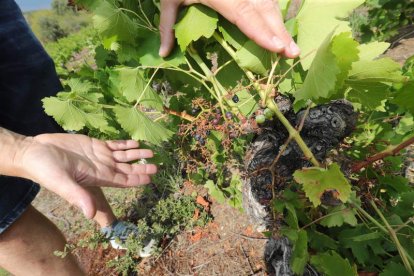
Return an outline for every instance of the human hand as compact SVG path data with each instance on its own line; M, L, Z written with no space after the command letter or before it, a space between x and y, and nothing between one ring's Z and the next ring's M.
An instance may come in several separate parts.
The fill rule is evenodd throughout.
M217 11L230 21L238 26L240 30L259 45L273 52L280 53L289 58L294 58L300 55L300 50L286 29L283 22L283 18L277 1L271 0L191 0L161 0L161 10L160 27L161 39L160 56L165 57L170 53L174 45L175 38L174 37L173 27L176 21L178 9L180 5L188 5L196 3L200 3L208 6Z
M86 217L93 218L96 212L96 208L93 196L85 187L101 186L112 187L131 187L151 182L150 176L156 173L157 167L152 164L129 164L128 162L143 158L151 158L153 154L152 150L138 149L137 141L103 141L76 134L42 134L32 138L25 148L15 161L23 172L21 176L30 179L57 194L72 204L82 209Z

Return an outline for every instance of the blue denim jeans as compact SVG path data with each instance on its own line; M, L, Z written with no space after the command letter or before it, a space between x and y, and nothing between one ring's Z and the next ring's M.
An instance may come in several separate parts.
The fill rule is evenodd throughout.
M63 90L55 70L54 63L45 51L41 44L34 36L17 4L12 0L0 0L0 126L9 130L25 135L36 135L41 133L62 132L61 128L49 117L44 113L41 100L42 98L54 95L58 92ZM35 197L39 190L39 186L28 180L10 177L0 176L0 234L8 228L26 209Z

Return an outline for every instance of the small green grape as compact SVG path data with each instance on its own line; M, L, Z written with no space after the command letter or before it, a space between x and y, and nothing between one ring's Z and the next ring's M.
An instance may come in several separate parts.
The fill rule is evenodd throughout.
M268 120L269 118L269 120L273 118L274 114L273 111L267 108L264 110L264 115Z
M264 115L257 115L256 118L256 122L260 124L263 124L265 122L266 118Z

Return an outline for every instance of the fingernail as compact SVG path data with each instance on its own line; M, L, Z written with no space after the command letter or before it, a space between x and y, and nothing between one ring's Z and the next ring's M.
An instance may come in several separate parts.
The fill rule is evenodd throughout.
M159 51L159 56L161 57L165 57L167 54L167 47L165 45L161 45Z
M272 40L272 42L275 48L280 51L281 50L285 48L285 44L277 37L273 37Z
M289 46L291 54L295 56L298 56L300 53L300 49L297 44L293 41L292 41Z
M80 201L79 206L83 213L86 218L91 219L92 219L91 214L89 214L88 209L84 203L82 201L81 203Z

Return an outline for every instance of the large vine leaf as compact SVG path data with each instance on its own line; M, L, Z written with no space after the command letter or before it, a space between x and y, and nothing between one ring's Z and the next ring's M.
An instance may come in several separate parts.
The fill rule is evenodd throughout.
M327 216L320 221L321 225L329 228L334 227L339 227L346 223L352 226L356 226L358 222L356 216L356 212L353 210L347 208L343 205L334 208L329 212L328 216Z
M389 43L377 42L372 42L372 43L360 45L358 48L360 52L359 56L360 60L354 63L348 77L345 81L346 86L351 89L350 90L347 95L347 99L354 103L354 106L359 109L374 110L378 110L383 108L385 101L389 95L389 83L404 81L404 77L402 76L399 64L389 59L376 59L389 47Z
M401 66L390 58L382 58L375 60L360 60L357 62L353 63L352 68L348 77L348 82L357 82L363 81L364 83L371 82L394 82L396 83L401 82L405 79L402 75L401 70Z
M56 121L59 124L66 130L78 131L82 129L86 126L93 128L100 129L104 131L108 128L108 123L104 115L103 111L98 108L94 108L89 112L85 112L85 107L79 107L75 101L69 99L63 100L56 97L49 97L43 99L43 106L47 114L53 117Z
M299 230L298 233L297 238L294 242L293 250L291 260L291 267L293 272L298 275L302 275L309 258L308 247L308 239L307 232L304 230Z
M341 171L339 166L335 163L332 163L327 169L315 167L310 168L306 168L299 170L294 173L294 177L295 181L303 185L303 190L305 191L306 195L315 207L321 204L321 197L325 191L330 190L334 190L338 193L338 197L342 202L346 202L349 198L351 194L351 186L350 184Z
M335 55L337 64L340 69L340 73L337 75L336 90L342 88L343 84L349 73L352 67L353 63L359 60L359 48L358 50L359 43L352 38L352 33L347 32L336 35L332 41L332 53Z
M333 275L352 276L356 276L358 275L356 267L352 267L348 260L342 258L339 254L334 251L329 251L312 256L311 260L311 264L315 266L318 270L326 275Z
M192 41L196 41L202 37L209 38L213 35L217 27L218 17L217 13L211 9L201 5L193 5L188 8L186 13L182 19L176 24L175 29L175 34L177 38L180 47L183 52Z
M359 48L358 48L359 44L352 38L351 33L346 32L336 35L331 40L331 35L329 35L319 49L306 77L303 86L296 94L296 99L295 108L301 107L301 104L307 100L311 100L316 103L322 103L328 99L337 98L343 98L344 89L342 89L354 62L358 61Z
M365 0L332 0L328 1L322 0L306 0L304 3L300 11L297 16L298 30L298 44L301 49L301 60L302 65L305 70L309 69L316 54L312 52L317 50L323 42L326 37L335 29L335 33L347 32L351 31L347 21L340 20L347 17L351 11L363 3Z
M245 69L261 75L267 75L268 70L271 65L271 53L257 45L254 41L248 40L236 53L236 58L240 66Z
M138 32L138 27L123 10L117 7L115 4L105 0L100 1L95 1L95 4L93 8L94 13L93 20L95 27L103 37L108 38L113 38L113 40L120 41L133 42L137 36Z
M222 34L224 39L237 50L241 49L243 46L248 40L247 36L242 33L235 25L226 20L222 19L220 19L219 30Z
M393 103L394 103L401 107L406 109L407 110L412 114L414 114L414 81L410 81L399 90L396 94L394 100L393 98Z
M138 103L146 107L154 108L158 110L163 110L163 103L160 97L143 78L139 69L137 68L124 67L120 67L112 71L110 76L111 86L116 91L121 93L129 102L134 102L139 101Z
M163 141L167 141L174 133L166 128L160 124L152 121L142 112L133 107L128 107L116 106L113 110L119 123L126 132L130 134L133 139L147 141L154 144L158 145L162 143Z
M405 267L400 263L390 262L386 267L383 272L378 275L382 276L408 276L410 275Z
M164 58L160 57L158 52L160 43L160 36L158 33L154 33L149 35L137 50L137 56L138 54L140 64L144 66L155 66L159 67L178 66L185 63L185 59L184 55L178 48L174 49L172 53L168 57Z

